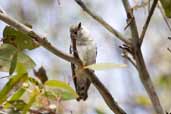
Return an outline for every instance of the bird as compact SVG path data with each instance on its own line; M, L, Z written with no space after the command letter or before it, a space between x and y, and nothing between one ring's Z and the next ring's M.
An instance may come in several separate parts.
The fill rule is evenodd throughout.
M70 34L72 43L71 46L70 52L76 57L80 59L83 65L84 66L85 66L97 63L96 62L97 52L97 48L96 44L94 40L90 34L90 31L84 26L80 23L79 24L75 24L70 27ZM77 101L83 100L84 102L87 99L88 95L88 90L90 86L91 83L89 79L88 78L87 74L83 71L81 67L77 66L78 65L71 64L71 66L73 73L72 72L75 88L77 93L79 97L78 96Z

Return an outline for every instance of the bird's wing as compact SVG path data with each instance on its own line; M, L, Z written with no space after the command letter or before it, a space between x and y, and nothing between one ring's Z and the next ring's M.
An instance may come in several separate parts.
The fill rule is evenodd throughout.
M79 57L83 63L84 65L88 65L96 63L97 49L96 45L91 43L92 44L84 45L79 46L78 44L77 49Z

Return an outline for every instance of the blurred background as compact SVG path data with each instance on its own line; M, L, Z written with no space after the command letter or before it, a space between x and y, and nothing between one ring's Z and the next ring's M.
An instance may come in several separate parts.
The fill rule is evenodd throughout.
M31 24L34 30L40 34L47 37L50 42L56 47L64 52L69 53L70 40L69 29L70 25L82 22L82 24L88 28L92 36L96 42L98 48L97 63L105 62L114 63L123 63L128 64L128 68L112 69L113 70L95 71L98 77L108 89L121 107L129 114L150 114L155 113L153 109L146 92L140 81L136 69L126 60L121 56L122 52L119 47L122 43L88 15L72 0L0 0L0 7L6 11L10 16L23 23ZM146 64L149 72L154 83L155 88L159 96L162 105L167 112L171 111L171 53L166 49L171 47L171 41L168 40L168 36L171 36L171 30L170 32L158 8L156 9L145 37L142 48ZM70 64L67 62L57 57L42 47L27 52L35 62L37 68L44 66L47 71L48 77L50 79L55 79L62 80L68 83L73 87ZM126 36L130 36L129 30L123 30L126 25L126 15L121 0L84 0L87 6L99 15L111 25ZM93 85L91 85L88 99L84 102L77 102L76 100L64 101L58 106L60 114L112 114L112 113L105 103L103 99ZM148 8L146 6L134 10L134 12L139 32L140 33L145 20L148 14ZM149 0L129 0L132 6L140 5ZM0 20L0 37L2 37L3 28L7 25ZM6 83L7 79L0 79L0 88ZM6 73L1 73L0 76L2 76Z

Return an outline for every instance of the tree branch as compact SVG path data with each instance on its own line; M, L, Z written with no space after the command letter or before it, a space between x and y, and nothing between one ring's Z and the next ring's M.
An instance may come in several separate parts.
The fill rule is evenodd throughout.
M165 14L161 6L161 3L159 1L158 7L160 11L165 22L167 27L168 27L168 28L171 33L171 24L170 26L169 21L165 15Z
M87 7L82 1L83 0L75 0L75 1L84 11L98 22L105 28L114 35L120 40L127 44L129 44L128 40L125 40L129 38L125 38L120 32L115 29L104 20L99 16L97 15L88 8Z
M154 0L152 6L150 10L147 18L143 27L142 34L141 32L140 39L140 46L142 44L145 34L147 30L149 24L152 16L157 5L158 1L159 0Z
M130 22L129 25L131 30L132 38L132 46L133 44L135 48L136 47L139 45L139 38L138 31L134 16L133 15L133 11L129 4L128 0L122 0L122 2L124 6L127 16L127 22ZM131 19L131 22L130 21Z
M88 77L93 84L98 90L102 96L106 103L112 111L116 114L126 114L126 112L119 106L110 93L107 89L101 82L97 77L95 74L96 73L94 73L90 70L86 69L86 71L85 69L86 73L90 76Z
M64 53L53 46L43 37L37 34L30 28L29 28L23 24L5 14L1 11L0 12L0 20L1 20L11 26L29 35L30 35L33 40L37 41L38 44L42 46L55 55L67 61L77 65L79 66L83 64L77 59L69 55ZM94 73L87 69L84 71L89 75L88 77L90 80L94 85L100 93L104 99L106 103L112 111L116 114L126 114L126 112L121 108L118 105L110 93L101 82Z
M141 44L140 46L138 31L135 20L132 12L130 12L131 7L128 0L122 0L125 10L127 14L128 19L131 18L133 18L133 20L131 24L130 23L130 27L132 35L132 48L133 52L132 54L136 62L136 63L138 70L139 76L143 85L147 92L149 96L154 108L156 113L159 114L164 114L164 112L159 100L159 99L156 92L155 91L153 84L148 71L147 70L144 60L141 49ZM147 25L149 24L145 25L145 26L149 26ZM157 0L153 0L155 1ZM130 13L131 13L132 13L131 15Z
M57 56L58 56L69 62L71 62L75 64L80 65L80 61L79 61L70 55L69 55L65 53L64 53L53 46L46 40L47 39L37 34L30 28L21 23L14 19L13 19L6 14L2 12L0 12L0 20L1 20L9 25L10 25L15 28L27 34L33 38L34 40L38 42L38 44L42 46Z

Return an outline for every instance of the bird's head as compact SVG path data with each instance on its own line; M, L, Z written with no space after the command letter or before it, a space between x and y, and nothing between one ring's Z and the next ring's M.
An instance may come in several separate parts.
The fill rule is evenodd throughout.
M70 31L71 37L76 39L77 40L89 40L90 34L88 30L87 31L87 27L86 29L83 25L82 27L81 21L79 24L73 25L70 27Z

